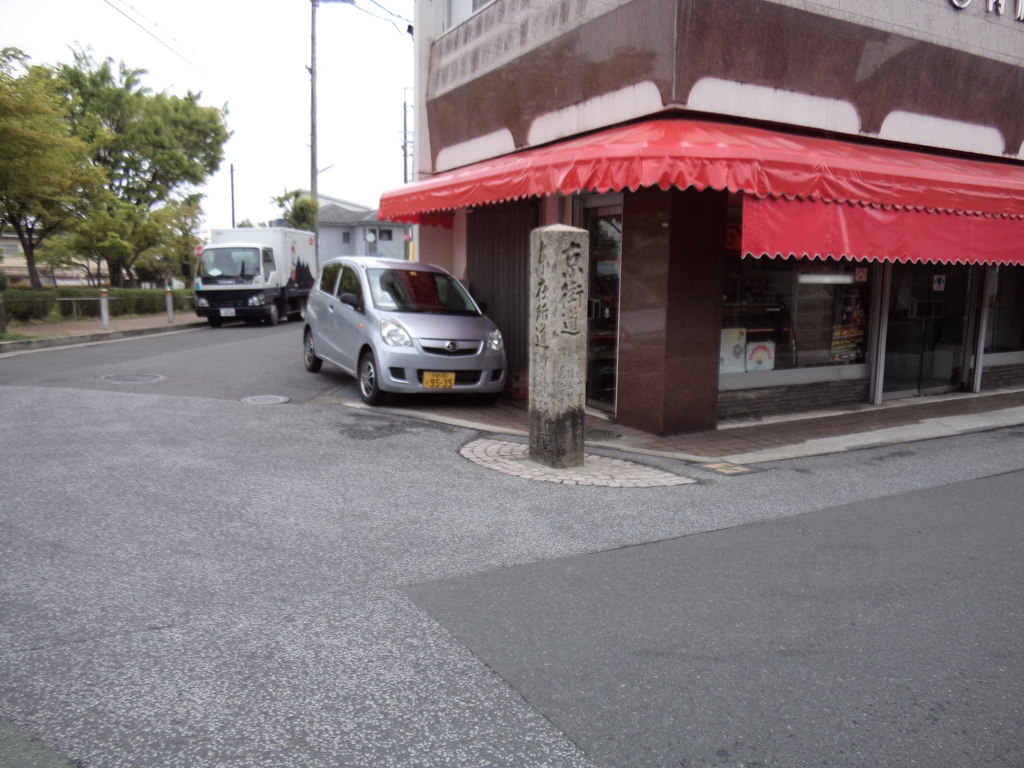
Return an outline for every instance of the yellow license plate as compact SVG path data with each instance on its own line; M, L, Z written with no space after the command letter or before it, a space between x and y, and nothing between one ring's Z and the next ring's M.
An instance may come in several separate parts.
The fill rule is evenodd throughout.
M435 372L425 371L423 374L423 384L424 388L430 388L449 389L455 387L455 373L451 372Z

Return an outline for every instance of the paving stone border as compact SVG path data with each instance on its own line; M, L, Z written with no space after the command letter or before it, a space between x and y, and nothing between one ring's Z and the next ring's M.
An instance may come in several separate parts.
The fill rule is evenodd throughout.
M551 468L536 462L529 458L529 445L486 438L480 438L469 443L460 450L462 456L483 467L525 479L572 485L635 488L680 486L697 482L691 479L629 461L590 454L585 454L583 467L561 468Z

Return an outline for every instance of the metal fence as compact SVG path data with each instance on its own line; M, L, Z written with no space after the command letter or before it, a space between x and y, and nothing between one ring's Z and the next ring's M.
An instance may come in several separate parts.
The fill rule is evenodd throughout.
M12 317L23 317L27 316L43 320L48 307L65 305L70 307L70 314L64 311L60 312L61 317L76 321L97 316L103 325L104 330L109 330L109 321L111 314L111 302L127 302L124 297L110 296L107 288L101 288L98 296L49 296L44 298L6 297L0 291L0 333L6 333ZM175 297L174 291L167 289L164 303L169 323L174 323ZM14 311L14 305L32 304L41 305L37 312ZM194 297L188 296L181 303L190 304L194 303ZM87 309L90 304L96 305L94 309Z

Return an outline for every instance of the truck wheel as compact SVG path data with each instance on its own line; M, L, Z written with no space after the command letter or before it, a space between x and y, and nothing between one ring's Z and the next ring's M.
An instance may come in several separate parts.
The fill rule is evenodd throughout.
M366 351L360 359L358 371L358 379L361 399L368 405L375 406L383 402L385 394L379 389L378 378L378 370L373 352Z
M298 304L297 309L290 315L290 319L300 321L304 321L306 316L306 305L304 301L300 301Z
M278 307L276 303L272 303L269 308L268 314L266 318L266 324L272 326L277 325L280 319Z
M322 361L315 353L312 332L307 328L304 334L303 349L304 362L306 370L310 372L315 373L321 369Z

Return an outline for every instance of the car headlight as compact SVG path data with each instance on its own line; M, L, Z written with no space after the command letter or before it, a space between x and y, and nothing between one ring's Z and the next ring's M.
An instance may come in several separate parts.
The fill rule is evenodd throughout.
M262 294L258 294L250 297L247 301L247 306L260 306L264 305L264 298Z
M495 351L499 351L503 349L503 338L499 329L495 327L489 333L487 339L487 344L488 348Z
M205 308L209 306L209 302L206 298L199 297L197 300L197 306Z
M412 341L407 331L398 323L388 320L382 320L380 327L381 335L384 342L390 346L412 346Z

